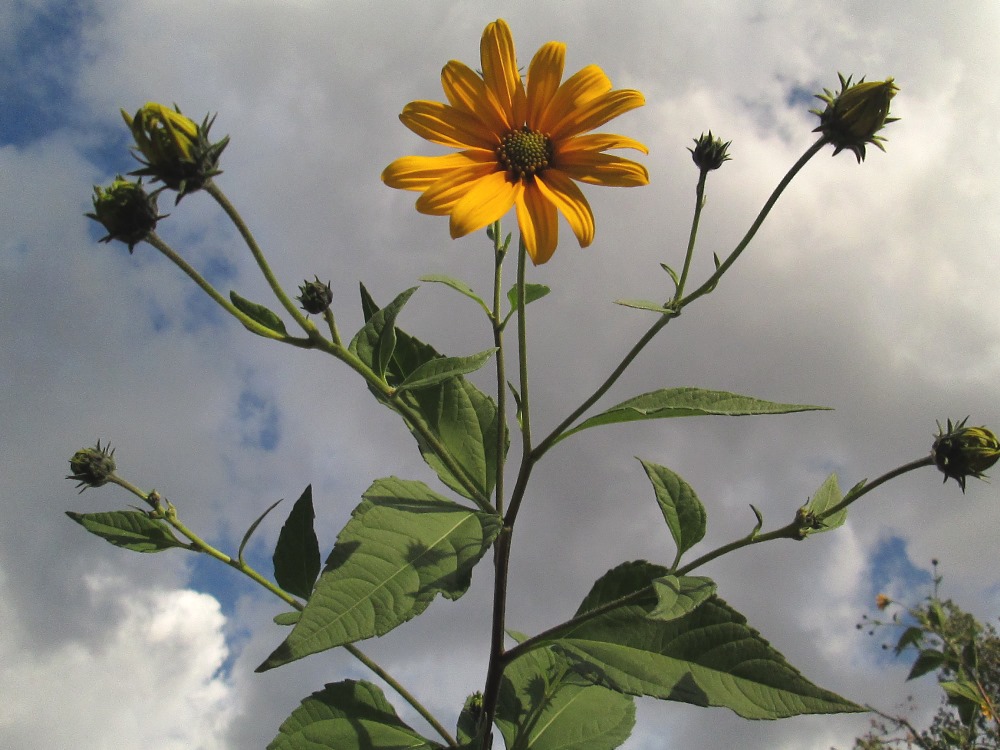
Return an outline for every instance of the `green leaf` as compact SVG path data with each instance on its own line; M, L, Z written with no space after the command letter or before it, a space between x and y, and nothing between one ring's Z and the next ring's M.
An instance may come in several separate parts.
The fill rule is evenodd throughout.
M467 697L465 701L457 722L456 740L460 746L470 745L475 739L483 709L483 695L478 692Z
M617 607L562 631L554 645L590 668L593 680L621 692L706 706L723 706L746 718L773 719L802 714L863 711L861 707L809 682L755 631L747 625L746 619L715 595L707 599L687 615L667 621L652 619L650 596L645 593L654 580L664 578L667 569L644 562L632 562L616 567L597 582L577 614L611 603L629 593L639 593L639 602Z
M669 274L674 284L675 289L679 287L680 283L678 274L671 267L664 263L660 263L661 267L665 271Z
M938 669L945 662L945 655L939 651L932 649L925 650L921 650L910 671L906 679L911 680Z
M451 600L462 596L470 585L472 569L487 551L500 529L500 517L467 509L437 494L420 482L389 478L374 481L341 533L298 623L286 639L256 671L264 671L317 652L375 636L380 636L423 612L438 593Z
M244 551L253 534L267 515L282 501L278 500L270 506L253 522L245 533L242 539L238 549L237 559L242 563L244 562Z
M643 467L653 486L656 498L677 548L675 563L679 562L682 555L701 540L705 536L707 525L707 515L704 507L692 488L678 475L669 469L640 459Z
M463 496L471 499L472 495L445 465L418 431L418 425L435 435L453 459L461 468L483 497L489 497L496 482L497 452L497 434L500 424L495 402L461 376L456 376L426 388L398 393L391 399L382 399L378 393L372 392L389 408L399 411L400 403L410 408L407 423L418 444L423 457L446 485ZM389 384L396 386L423 364L442 357L435 349L397 328L396 333L397 346L386 374ZM362 286L362 300L367 315L374 320L380 311ZM509 444L509 437L505 437L504 452Z
M666 621L674 620L690 613L715 594L716 584L708 577L693 577L669 575L653 580L653 590L657 597L657 606L647 614L649 618Z
M285 626L291 626L298 622L302 611L294 610L293 611L280 613L273 618L273 622L278 625Z
M663 314L675 314L674 310L665 306L663 303L659 303L646 300L632 299L619 299L614 301L615 304L635 309L646 310Z
M347 680L329 684L303 701L281 725L277 737L267 746L269 750L399 750L428 750L441 747L417 733L400 719L379 688L369 682Z
M816 517L840 503L843 497L840 491L836 474L831 474L824 482L809 501L803 510L804 514L808 517ZM847 508L845 508L826 518L818 526L803 529L803 533L807 535L829 531L843 525L847 516Z
M402 308L418 287L411 287L400 294L387 307L375 311L366 321L366 325L353 337L348 349L381 377L385 378L396 344L395 320ZM367 293L362 286L363 298Z
M619 404L603 413L590 418L560 436L560 440L587 428L603 425L643 420L706 415L734 416L776 414L828 409L820 406L777 403L731 393L690 387L681 387L658 390L635 397Z
M119 511L84 514L67 511L66 514L89 531L116 546L143 553L159 552L174 547L187 548L187 545L176 538L166 523L160 520L152 519L145 513L140 511Z
M274 575L276 583L287 592L304 599L309 599L314 584L319 574L321 564L318 540L314 530L314 511L310 484L296 502L280 532L273 557Z
M477 295L471 287L462 281L446 275L431 274L420 277L420 281L439 283L443 284L455 290L476 302L488 313L490 312L488 307L484 301Z
M230 299L235 307L253 320L266 328L282 335L287 335L287 331L283 322L273 311L262 305L250 301L243 298L234 291L230 291Z
M550 287L541 284L529 283L524 284L525 294L525 306L548 295L551 291ZM512 309L518 308L518 287L515 285L508 290L507 297L509 303Z
M548 649L540 648L525 653L506 668L501 683L495 723L503 735L506 748L515 750L612 750L620 745L629 737L635 722L635 707L631 697L594 684L577 674L569 663Z
M466 357L442 357L427 361L408 374L397 387L397 392L408 390L415 390L438 384L450 378L472 372L481 368L498 349L492 348Z
M923 637L923 630L915 626L909 626L900 637L894 650L897 657L907 646L913 646L918 647Z

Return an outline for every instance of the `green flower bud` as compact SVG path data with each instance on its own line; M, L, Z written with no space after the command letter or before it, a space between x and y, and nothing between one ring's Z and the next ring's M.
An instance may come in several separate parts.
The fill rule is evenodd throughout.
M982 479L986 476L983 472L995 464L1000 458L1000 441L994 433L985 427L964 427L968 417L955 425L948 419L946 430L938 424L939 431L932 448L932 456L936 465L945 476L944 482L953 477L965 493L966 478L970 476Z
M693 161L700 170L707 171L718 169L724 161L732 159L726 152L731 142L724 142L719 138L714 137L710 130L707 134L703 134L698 138L694 140L696 147L687 149L691 152Z
M891 77L883 81L865 82L863 77L856 85L851 85L851 78L838 73L842 89L837 95L826 89L815 97L827 103L825 110L809 110L820 118L820 124L813 132L821 132L835 148L834 155L843 150L848 150L854 153L859 163L866 157L866 144L871 144L884 151L882 143L885 139L877 134L885 125L900 119L888 117L890 104L898 89Z
M177 203L184 195L200 190L210 178L221 173L218 167L218 161L229 140L228 136L213 145L208 140L208 134L214 118L205 118L200 126L182 114L178 108L171 110L158 103L148 102L132 116L121 110L123 118L131 130L135 144L133 154L146 166L130 174L149 176L178 192Z
M121 175L117 175L114 181L106 189L95 185L93 200L94 211L85 215L102 224L108 234L100 239L101 243L119 240L127 244L131 254L135 245L144 240L155 228L157 221L165 216L157 215L156 196L147 194L142 185L141 179L136 182L127 181Z
M313 282L305 282L299 287L301 294L296 298L301 304L302 309L311 314L319 314L325 311L331 304L333 297L332 289L329 282L325 284L319 281L318 275Z
M113 457L114 451L110 446L101 447L99 440L96 447L82 449L76 452L70 460L72 474L65 478L78 482L81 492L88 487L100 487L107 483L116 470L116 464Z

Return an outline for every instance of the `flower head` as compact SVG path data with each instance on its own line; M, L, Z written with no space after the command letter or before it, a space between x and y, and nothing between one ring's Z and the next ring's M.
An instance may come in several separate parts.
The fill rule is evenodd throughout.
M158 103L149 102L131 116L121 109L123 118L131 130L135 143L134 152L137 159L146 166L131 173L137 175L148 175L164 183L168 188L178 191L177 202L186 194L200 190L207 180L222 172L218 168L219 157L228 144L228 136L213 145L207 139L213 120L206 117L201 126L183 115L177 106L173 111Z
M719 137L714 137L710 129L707 134L702 134L699 138L694 139L695 147L687 149L692 153L692 159L698 168L706 172L720 168L724 161L732 159L728 154L728 148L732 141L724 142Z
M827 89L815 96L828 104L823 110L809 110L820 117L820 124L813 132L821 132L835 148L834 155L845 149L854 153L859 163L866 157L866 144L871 144L884 151L883 137L876 135L884 126L899 119L888 117L890 104L898 89L891 77L883 81L865 82L863 77L857 84L851 85L851 78L838 74L842 90L836 94Z
M314 281L306 281L299 287L301 295L295 299L300 302L302 309L311 314L319 314L324 312L331 304L333 297L332 289L329 282L325 283L321 282L317 276Z
M399 118L406 126L429 141L461 150L444 156L410 156L395 160L382 173L383 182L392 187L422 192L415 206L421 213L450 216L450 234L455 239L492 224L514 207L524 244L535 265L547 262L555 251L558 237L558 211L567 219L581 247L591 244L596 226L590 206L575 181L599 185L628 187L648 184L647 170L636 162L606 153L610 149L628 148L647 153L646 146L630 138L608 134L585 134L616 117L645 103L642 94L633 90L613 90L609 79L599 67L590 65L562 82L566 45L549 41L538 50L527 69L526 82L521 80L510 29L502 19L487 25L481 40L481 76L461 62L449 61L442 71L442 84L448 103L416 101L405 106Z
M892 602L891 597L881 593L876 596L876 607L881 611L885 610Z
M966 418L954 425L948 420L946 429L940 427L932 448L932 456L936 465L945 476L944 482L949 478L954 478L964 492L968 475L981 479L985 477L984 471L994 465L1000 458L1000 441L994 433L985 427L965 427Z
M82 449L76 452L70 460L71 474L67 478L78 482L81 492L88 487L100 487L107 483L116 470L116 464L113 457L114 451L110 446L101 447L99 440L95 447Z
M93 206L94 211L85 215L103 225L108 234L99 241L108 242L116 239L126 243L131 254L135 245L144 240L155 228L157 221L164 217L157 214L156 194L147 194L140 180L133 182L124 179L121 175L117 175L111 185L105 188L94 186Z

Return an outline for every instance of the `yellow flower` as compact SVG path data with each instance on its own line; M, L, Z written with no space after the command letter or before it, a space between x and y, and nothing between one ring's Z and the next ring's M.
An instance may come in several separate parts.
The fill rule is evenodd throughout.
M884 137L877 135L886 125L899 120L889 116L890 103L898 89L891 77L881 81L865 82L863 78L857 84L851 85L851 78L838 73L842 90L836 94L827 89L816 97L827 103L824 110L809 110L820 117L820 124L813 132L822 132L835 149L835 155L842 150L848 150L854 153L859 163L866 157L866 144L871 144L884 151Z
M886 595L881 593L876 596L876 607L880 610L885 610L891 603L891 599Z
M462 150L444 156L410 156L397 159L382 172L382 180L391 187L423 192L415 206L423 214L450 216L450 235L455 239L490 225L515 207L522 239L535 265L547 262L554 252L558 241L558 210L567 219L581 247L590 245L596 228L591 207L574 181L600 185L628 187L648 184L648 173L641 164L603 152L624 147L649 153L640 142L616 134L584 134L645 103L642 94L633 90L614 90L601 68L591 65L562 82L566 45L551 41L540 48L529 65L525 84L520 77L511 31L503 19L487 25L481 40L481 76L459 61L448 61L442 72L442 84L448 103L416 101L405 106L399 120L425 140Z

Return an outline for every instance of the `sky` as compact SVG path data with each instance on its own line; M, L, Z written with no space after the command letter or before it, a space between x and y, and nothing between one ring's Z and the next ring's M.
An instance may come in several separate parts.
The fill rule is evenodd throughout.
M597 63L618 87L642 90L647 104L604 128L645 142L650 185L627 190L586 187L598 224L593 246L579 249L564 222L555 258L527 274L554 291L527 310L536 423L553 426L588 395L651 322L649 313L612 305L619 298L661 299L671 292L658 264L681 265L698 177L686 147L705 130L732 141L733 160L710 176L693 275L703 279L742 235L774 185L814 139L811 94L837 86L837 72L898 82L886 153L871 148L866 163L823 151L796 178L753 243L713 294L686 309L643 354L602 405L662 387L692 385L835 410L774 417L684 419L590 430L559 446L540 467L515 533L508 624L535 633L570 616L595 579L625 559L669 563L674 552L637 456L682 474L706 504L710 528L700 552L749 533L756 505L770 529L784 524L833 471L844 488L927 454L939 419L1000 426L1000 292L996 240L1000 233L999 51L1000 7L987 0L942 6L935 2L636 2L614 12L606 2L148 2L14 0L0 8L0 347L0 503L5 521L0 527L0 744L7 747L232 749L265 746L297 703L326 682L371 676L346 654L330 651L259 676L252 671L284 637L272 620L282 605L210 561L181 552L141 555L119 550L86 533L63 514L126 508L134 499L112 486L79 493L65 477L74 450L110 441L123 478L168 496L188 525L230 552L263 509L312 485L324 555L372 480L392 475L437 484L402 426L336 361L250 336L151 247L97 244L102 231L86 218L93 187L136 167L118 109L173 102L195 119L218 112L213 133L232 137L217 182L247 218L286 290L316 276L331 281L337 318L345 335L360 327L359 280L383 304L426 274L449 274L487 293L493 262L483 233L452 241L444 218L418 215L415 196L380 184L381 169L401 155L442 153L404 128L396 117L409 100L442 100L439 71L450 58L478 67L478 40L486 23L503 16L512 28L522 64L547 40L567 43L567 72ZM908 664L892 661L856 624L880 592L917 604L929 591L931 558L939 559L945 595L985 620L1000 614L997 485L971 480L965 495L930 468L907 475L853 505L845 527L800 543L779 542L732 554L699 570L791 662L822 687L893 712L913 693L920 725L934 710L938 695L930 678L904 685ZM465 696L483 686L490 604L489 564L484 563L465 598L435 602L414 622L362 646L452 726ZM728 711L641 699L630 749L715 748L845 750L867 727L864 714L747 723ZM264 302L268 289L238 237L208 197L195 194L173 207L158 231L221 290ZM425 283L406 307L400 326L451 355L491 347L489 328L466 297ZM266 572L282 510L260 526L248 558ZM405 719L430 733L410 709L390 695Z

